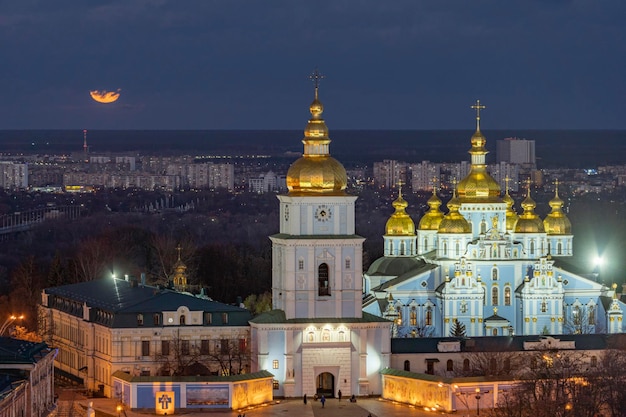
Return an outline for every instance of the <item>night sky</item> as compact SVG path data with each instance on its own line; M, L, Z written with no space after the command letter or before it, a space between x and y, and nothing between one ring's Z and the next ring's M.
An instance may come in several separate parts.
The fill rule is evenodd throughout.
M470 106L477 98L488 107L481 115L484 129L626 129L626 2L622 0L474 0L386 0L279 1L199 0L150 1L146 0L18 0L0 0L0 129L302 129L306 123L314 86L307 76L317 67L326 77L320 86L320 97L325 106L324 116L330 129L472 129L475 115ZM118 102L100 105L91 99L89 90L122 90Z

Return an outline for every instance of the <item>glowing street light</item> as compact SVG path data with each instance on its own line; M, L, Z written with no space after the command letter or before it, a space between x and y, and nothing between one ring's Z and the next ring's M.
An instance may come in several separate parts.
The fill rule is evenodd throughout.
M604 264L604 260L602 256L601 255L597 255L593 260L594 270L594 275L597 282L599 279L601 269Z
M24 317L24 315L20 315L18 316L14 315L10 315L2 325L0 328L0 335L1 337L4 333L12 323L16 320L22 320Z
M479 404L481 397L480 392L480 388L476 388L475 390L476 394L475 397L477 401L476 400L477 416L481 415L480 414L480 409Z

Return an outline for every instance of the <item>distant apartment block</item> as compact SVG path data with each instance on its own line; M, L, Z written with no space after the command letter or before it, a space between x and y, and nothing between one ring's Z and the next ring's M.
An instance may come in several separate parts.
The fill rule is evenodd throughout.
M173 191L181 188L181 180L179 176L169 175L158 175L146 173L106 173L66 172L63 176L63 185L66 189L72 189L111 188L136 188L146 190L156 190Z
M136 158L133 156L89 156L89 162L90 166L96 167L101 166L99 168L111 171L136 171Z
M503 193L506 189L506 180L508 177L508 189L512 192L516 192L520 189L519 184L520 165L506 162L502 162L488 166L488 170L493 178L497 181Z
M384 160L381 162L374 162L373 169L374 184L380 188L391 188L396 186L401 181L406 184L407 180L407 174L408 164L404 162L400 162L395 160Z
M249 178L249 191L254 193L258 193L273 192L282 190L286 189L286 179L285 175L278 175L271 171L261 174L257 177Z
M534 140L519 139L517 138L506 138L502 140L497 140L496 145L496 158L498 163L505 162L516 164L527 165L531 167L536 167L535 144Z
M28 187L28 165L23 163L16 163L8 161L0 161L0 188L5 190L24 189Z
M421 163L411 164L411 170L412 176L411 183L413 191L428 191L433 189L433 184L437 189L440 185L441 179L441 164L435 163L428 161L422 161Z
M233 191L235 182L234 165L229 163L223 164L210 163L199 163L195 164L191 163L177 164L171 164L166 167L166 173L169 175L181 176L183 187L199 189L210 188L208 189L224 188Z

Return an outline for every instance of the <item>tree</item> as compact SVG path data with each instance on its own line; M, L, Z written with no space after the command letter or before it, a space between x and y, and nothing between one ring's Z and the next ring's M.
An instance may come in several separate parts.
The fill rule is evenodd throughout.
M253 294L249 295L243 302L245 308L249 310L254 316L256 316L264 312L270 311L272 308L272 297L270 292L265 292L259 295Z
M466 326L462 323L455 319L453 323L450 331L450 335L451 337L464 338L466 335Z

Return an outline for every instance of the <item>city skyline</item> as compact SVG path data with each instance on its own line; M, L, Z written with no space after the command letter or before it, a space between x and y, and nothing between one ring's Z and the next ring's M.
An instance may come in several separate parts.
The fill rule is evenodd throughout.
M259 3L247 2L148 2L133 0L76 5L72 2L7 3L0 17L0 33L5 41L0 48L6 63L0 71L0 86L7 96L1 105L0 129L302 129L303 101L312 99L313 86L307 78L316 67L326 76L319 91L328 110L324 115L331 129L468 129L474 124L470 104L479 98L487 107L483 125L489 129L625 129L626 125L621 115L626 90L620 70L624 67L626 30L620 22L626 8L622 2L558 1L505 4L489 0L478 4L456 1L428 4L404 1L389 4L374 2ZM90 91L120 92L119 100L106 104L93 101Z

